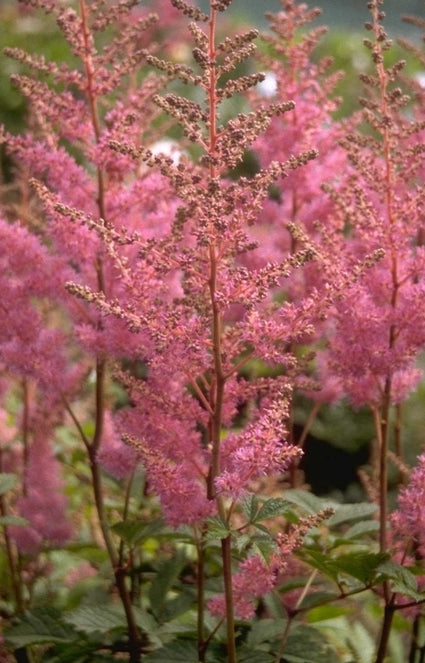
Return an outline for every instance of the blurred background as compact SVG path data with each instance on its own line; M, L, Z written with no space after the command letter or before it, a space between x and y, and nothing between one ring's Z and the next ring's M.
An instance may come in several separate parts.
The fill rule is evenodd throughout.
M368 19L367 0L319 0L306 3L312 7L320 7L323 11L322 22L330 26L358 30L362 28L364 22ZM405 35L412 33L412 28L401 21L401 14L411 14L425 16L425 5L424 0L385 0L384 7L387 17L386 23L389 29L397 35L401 34ZM244 18L250 21L254 21L258 24L265 24L264 12L278 12L282 7L280 0L233 0L230 11L240 18ZM208 5L208 0L199 0L199 5L205 10Z

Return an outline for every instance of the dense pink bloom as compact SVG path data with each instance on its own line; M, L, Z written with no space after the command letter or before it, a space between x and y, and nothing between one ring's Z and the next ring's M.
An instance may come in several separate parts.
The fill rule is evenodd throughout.
M222 453L223 471L215 480L216 486L219 491L237 498L247 489L251 480L264 476L282 473L303 452L298 448L286 443L286 433L285 420L288 415L287 408L282 396L281 401L273 404L262 413L258 421L250 424L240 433L230 433L222 444Z
M104 415L104 430L100 449L97 454L97 459L107 471L117 479L128 478L134 472L136 465L136 452L127 445L124 445L117 431L112 414L107 410Z
M234 574L232 579L235 613L239 618L247 620L254 618L255 611L254 600L263 596L273 589L276 581L278 569L278 565L274 564L266 564L264 560L258 555L253 555L240 563L238 572ZM208 603L208 607L211 613L217 616L223 616L226 612L224 598L223 596L218 596L211 599Z
M423 453L419 456L417 466L414 468L410 476L408 485L401 489L398 498L398 508L392 515L391 522L395 538L400 537L404 543L403 550L407 542L411 541L421 557L425 557L425 454Z
M30 522L28 526L13 526L13 537L21 553L35 554L44 546L62 546L72 537L72 529L66 514L67 500L63 493L63 482L60 476L60 465L53 455L49 442L40 426L37 437L32 444L29 453L29 460L24 479L27 491L18 499L17 506L19 514Z

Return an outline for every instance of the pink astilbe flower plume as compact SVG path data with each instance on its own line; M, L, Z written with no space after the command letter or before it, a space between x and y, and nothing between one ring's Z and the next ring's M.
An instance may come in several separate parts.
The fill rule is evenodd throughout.
M41 547L48 546L60 547L67 543L72 535L72 527L66 517L66 510L67 500L63 493L63 483L59 475L60 465L54 458L48 441L41 434L38 439L33 441L30 449L25 481L27 486L26 494L21 497L16 504L19 514L29 521L29 526L17 526L12 529L12 534L17 546L22 553L33 554L38 552Z
M414 122L406 116L404 109L409 100L402 90L400 73L406 64L403 60L386 69L383 54L391 47L382 25L383 15L380 10L380 1L370 5L373 22L366 25L373 39L364 40L375 66L375 74L361 76L365 86L365 95L361 101L364 108L357 127L342 141L352 167L337 194L331 192L336 204L336 215L345 226L347 236L345 247L348 262L372 249L382 248L386 254L365 276L348 288L337 304L335 333L331 338L331 358L348 394L357 405L369 403L379 407L387 400L392 404L402 402L421 377L414 364L425 339L425 319L417 305L422 296L424 285L422 274L423 252L420 241L424 190L417 184L423 161L423 130L420 123Z
M425 511L424 507L425 501L425 455L423 452L419 457L416 467L411 472L408 483L405 487L402 488L398 496L398 509L391 514L391 520L392 532L395 542L400 541L402 549L405 553L410 543L415 553L423 558L425 554Z

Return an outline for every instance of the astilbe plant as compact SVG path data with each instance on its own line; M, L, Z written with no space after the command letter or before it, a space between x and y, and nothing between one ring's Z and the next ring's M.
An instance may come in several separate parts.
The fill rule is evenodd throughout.
M347 170L347 158L339 142L344 134L344 127L332 118L340 100L333 94L342 72L328 73L333 61L329 56L315 63L312 54L328 29L321 27L311 28L310 24L321 15L320 9L288 1L282 3L282 12L268 15L271 31L262 35L263 49L259 59L273 85L269 95L270 101L277 101L288 94L295 103L294 111L290 114L273 119L266 131L259 136L254 145L255 154L264 168L273 159L286 153L296 153L315 146L319 156L305 169L298 169L290 173L287 178L277 180L271 197L267 200L261 215L251 230L254 237L260 238L259 247L245 258L264 265L270 258L281 259L294 253L304 233L317 249L316 259L306 264L303 270L294 271L285 283L284 296L287 301L298 302L304 297L320 297L324 303L323 314L332 300L330 287L341 289L355 274L344 273L345 265L336 262L334 238L328 238L328 227L334 224L334 203L322 188L328 174ZM309 360L314 341L320 345L325 333L323 316L315 321L314 334L309 339L304 366L300 365L295 383L299 390L307 392L313 400L313 406L297 442L301 448L322 403L329 399L340 397L340 388L332 383L332 375L327 383L320 381L320 388L316 390ZM291 349L300 359L302 346L298 343ZM261 95L253 91L253 103L262 103ZM298 233L292 232L295 223Z
M387 533L387 467L391 408L398 408L420 377L415 362L424 344L421 212L422 130L419 93L418 122L406 117L407 98L396 83L403 65L386 66L383 58L388 46L380 0L369 2L373 75L362 77L367 89L363 112L340 124L331 117L338 103L331 97L339 75L328 75L329 60L312 63L312 52L323 30L299 33L319 13L291 0L282 0L282 11L269 17L273 34L265 36L260 63L275 77L276 89L269 99L256 90L265 74L248 72L258 31L220 36L220 25L231 0L211 0L207 14L181 0L154 3L161 19L138 9L136 1L79 0L75 7L47 0L28 0L23 4L53 13L71 50L70 65L59 65L11 48L7 53L33 73L13 78L29 103L30 130L21 136L0 134L13 165L20 202L15 207L7 199L0 229L3 324L0 345L3 444L0 449L3 484L0 507L15 607L23 622L8 633L11 643L58 643L42 660L69 661L68 645L76 660L113 660L123 652L131 662L168 660L299 660L299 645L314 637L310 648L325 661L338 660L325 639L316 639L304 624L290 634L307 610L382 587L385 614L375 662L385 660L394 612L421 604L411 560L422 561L422 542L413 501L420 492L422 461L400 499L391 542ZM125 636L116 610L107 611L102 639L96 639L100 624L89 610L65 614L60 635L45 615L42 635L21 612L31 605L32 591L24 579L47 573L43 553L67 543L84 523L73 513L71 527L52 443L65 423L85 449L89 467L80 486L89 478L101 536L125 619ZM374 505L339 506L298 490L265 497L271 477L279 477L280 489L294 485L287 472L300 458L302 442L319 405L315 405L299 444L293 444L294 393L311 393L316 404L347 395L355 405L368 405L374 414L379 455L379 545L370 552ZM172 642L167 612L189 611L196 624ZM177 576L185 573L194 587L167 601ZM104 470L117 481L120 501L108 510L106 494L110 479ZM161 560L150 565L149 541L160 531L167 539L155 549ZM146 497L134 493L141 466L145 476L148 507L138 512ZM244 175L244 158L250 150L258 156L256 173ZM245 99L246 111L229 117L225 115L233 98ZM157 496L168 530L151 520ZM169 154L160 151L163 137L178 136ZM254 626L257 615L275 617L264 621L266 637ZM192 47L190 61L179 59L189 37ZM156 44L171 29L175 38L158 50ZM114 397L119 383L126 394L118 409ZM12 473L20 477L17 489L8 492ZM274 589L295 582L283 597ZM311 348L320 349L313 373ZM28 524L10 517L11 512L27 518Z
M343 224L346 235L345 250L348 261L380 246L385 255L366 273L365 277L346 289L336 305L336 313L329 342L329 363L341 382L341 388L356 406L367 405L372 411L375 424L378 491L380 522L379 544L381 553L388 552L388 461L392 439L396 456L402 462L402 405L423 375L417 364L424 343L425 319L420 304L424 286L423 271L422 212L424 191L421 182L424 149L422 120L405 111L411 99L403 90L402 72L406 64L404 60L387 67L385 57L391 45L383 26L384 15L382 0L367 3L372 19L365 25L372 38L364 40L370 52L374 67L373 74L360 76L366 91L360 101L363 108L356 127L342 141L352 167L348 171L338 192L330 190L339 211L336 217ZM397 593L384 583L385 617L376 661L384 660L392 619L397 606Z
M177 120L189 142L198 145L202 154L196 163L181 152L178 162L131 142L111 140L109 146L115 153L158 170L170 183L180 201L170 232L159 238L131 237L116 230L112 224L85 217L86 224L98 230L118 272L122 291L118 300L90 287L71 283L67 289L96 304L101 312L121 319L133 333L147 337L142 354L148 370L146 379L139 383L130 377L122 376L130 391L133 407L119 414L119 424L125 440L138 452L154 489L160 497L166 518L172 525L189 524L194 527L198 558L198 653L203 661L208 640L203 627L204 596L202 575L205 564L205 540L211 537L207 517L215 516L212 523L221 542L224 589L223 608L217 599L208 604L211 611L226 618L228 659L236 661L234 613L245 618L251 613L247 599L271 588L278 569L286 565L279 557L279 548L270 537L270 553L255 563L265 579L251 579L251 547L240 546L239 554L249 555L232 582L232 539L249 526L241 523L237 504L249 491L252 480L283 472L300 451L287 444L285 427L292 385L284 366L292 367L295 357L285 349L300 339L307 339L320 306L314 298L288 306L275 304L269 294L295 269L314 256L314 251L301 241L299 249L281 261L270 262L259 268L247 268L238 257L254 248L246 228L257 220L272 183L317 156L312 149L283 162L274 161L251 178L228 179L228 174L240 164L245 152L274 117L292 110L293 101L267 105L220 123L219 110L222 101L255 85L262 76L254 74L221 82L253 52L254 30L218 42L215 37L217 18L226 5L211 3L209 17L179 1L177 7L194 20L188 25L195 43L193 54L198 70L149 56L148 62L178 79L198 87L205 96L201 103L172 92L153 98L157 105ZM283 368L277 377L245 380L238 372L254 358ZM138 248L139 263L132 269L120 245ZM44 190L45 204L74 217L79 213L64 209ZM242 431L231 430L239 407L246 404ZM136 288L137 274L143 275L144 285ZM145 283L149 273L154 281ZM175 291L176 273L180 281Z
M224 177L274 115L289 111L294 104L287 102L240 116L220 128L217 110L221 100L258 82L259 74L219 87L219 80L252 52L255 30L215 45L216 15L225 8L212 6L210 18L177 2L178 9L210 24L206 35L194 22L191 27L197 46L193 52L202 72L199 76L188 66L165 62L147 53L139 35L151 27L155 17L131 18L132 1L113 10L102 3L81 3L76 10L44 1L35 5L54 13L74 56L83 64L80 70L54 64L12 48L7 53L40 74L40 80L21 75L14 80L30 101L35 130L23 136L3 136L10 155L23 164L46 210L47 225L39 230L46 237L47 250L32 239L38 252L47 252L39 289L23 281L24 305L31 312L30 297L57 299L72 323L72 331L43 328L38 312L32 328L38 339L24 339L21 332L3 346L2 360L10 373L56 395L58 412L56 425L66 413L75 425L88 453L99 521L127 619L131 660L139 660L141 642L122 568L122 547L117 550L106 522L100 459L120 477L131 467L131 451L118 447L114 426L118 426L141 454L151 484L160 497L168 522L190 524L196 527L201 569L207 516L217 514L230 533L222 537L229 658L235 661L233 616L230 520L236 502L257 476L282 471L299 452L285 444L285 420L291 385L285 377L246 383L238 378L238 369L256 355L280 364L288 334L305 334L304 321L290 325L280 310L273 310L265 327L258 311L270 288L311 255L304 249L287 261L250 272L237 264L234 257L251 248L243 226L257 216L273 179L315 157L312 151L283 164L276 162L249 181L245 180L236 185ZM140 119L151 123L156 113L152 100L182 123L189 140L197 142L205 153L198 166L182 155L180 164L140 146ZM107 411L106 379L107 357L141 358L148 366L148 378L139 385L126 376L134 408L122 412L114 425ZM147 75L137 87L130 79L125 92L119 86L146 59L167 73L204 89L206 107L172 93L155 97L165 78ZM95 369L93 414L95 423L93 435L89 437L71 402L89 371ZM244 430L221 441L223 425L230 426L240 403L249 402L250 417ZM24 440L24 471L29 479L37 474L38 436L46 434L47 419L27 451L28 439ZM114 21L125 28L100 51L96 39ZM69 290L97 303L101 315L60 291L67 280ZM18 503L26 516L28 499L36 509L48 506L25 490ZM19 341L30 347L49 379L20 352ZM242 319L228 326L223 320L234 305L242 306ZM202 616L204 598L200 592L199 652L205 656ZM80 362L73 381L67 387L67 362ZM235 583L249 583L247 563L243 565ZM66 530L61 535L45 531L45 542L60 543ZM36 545L44 531L34 509L30 515L38 529ZM29 548L22 534L14 536L22 555ZM16 295L9 313L18 327L19 316ZM14 224L4 226L9 235L26 232ZM269 578L250 591L253 596L272 582ZM26 273L24 268L11 266L4 275ZM267 578L275 574L263 563L258 564ZM130 170L128 161L136 159L136 172ZM239 599L244 607L247 599L239 588ZM160 172L146 171L143 161ZM32 271L38 255L30 255ZM29 416L23 401L25 427ZM72 144L78 158L65 148Z
M23 494L17 504L35 529L32 538L28 529L8 532L18 545L18 557L12 572L22 569L22 555L38 545L63 543L66 529L55 502L58 485L48 446L53 427L70 419L87 451L98 518L127 620L131 661L139 659L140 637L131 605L130 595L121 566L122 553L110 534L105 508L103 481L100 463L102 454L128 457L120 460L131 473L130 453L117 452L108 430L107 356L137 356L138 352L133 336L112 320L103 320L95 311L81 305L64 291L65 281L79 279L102 291L116 292L116 286L102 241L76 218L73 223L66 222L63 215L52 209L44 224L33 204L28 209L28 189L25 184L20 223L2 223L2 257L5 281L3 307L11 320L2 339L1 360L8 377L22 383L21 431L23 475ZM80 214L106 219L125 214L129 228L136 221L142 207L147 231L160 232L161 219L166 224L174 206L165 184L153 175L122 188L126 164L116 158L108 162L104 147L117 131L125 130L128 136L132 135L132 121L142 114L149 127L157 112L150 99L163 83L160 77L148 76L141 82L136 81L138 71L146 56L144 48L151 38L156 15L132 13L135 2L127 2L113 8L101 2L87 4L81 1L77 10L54 2L29 3L54 14L74 57L81 67L58 65L12 48L7 53L39 74L39 78L20 75L14 81L30 101L33 131L21 136L3 135L3 140L17 167L17 182L31 175L40 187L43 183L61 196L62 204L79 210ZM13 578L18 610L27 603L22 576ZM87 392L87 377L94 373L94 384L88 404L81 410L81 396ZM93 431L87 434L87 416L93 417ZM33 233L26 231L21 221L28 219ZM161 208L155 203L158 189L162 196ZM62 313L52 311L56 303ZM20 249L11 250L11 242ZM66 148L72 144L73 153Z

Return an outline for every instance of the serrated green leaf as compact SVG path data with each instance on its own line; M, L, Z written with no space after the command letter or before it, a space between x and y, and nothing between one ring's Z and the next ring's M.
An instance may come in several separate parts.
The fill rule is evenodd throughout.
M283 654L283 659L288 663L340 663L340 659L327 642L323 635L317 630L311 627L300 625L289 635Z
M207 519L208 530L205 536L205 540L218 539L224 539L228 537L231 532L228 523L219 517L212 517Z
M258 498L253 494L249 494L243 499L241 504L243 512L249 522L253 522L258 510Z
M387 555L382 553L359 552L355 552L339 556L333 560L338 570L351 576L359 580L366 585L372 583L376 574L378 567L387 559Z
M251 547L252 553L257 554L261 557L267 560L272 552L276 550L275 542L271 536L254 536L250 539L252 544Z
M144 663L198 663L198 652L196 643L189 641L175 641L162 648L148 654L143 659Z
M283 515L292 508L291 503L286 500L282 498L277 497L268 499L260 508L252 522L256 523L263 520Z
M136 624L144 631L148 633L152 633L157 630L158 626L157 622L152 615L148 613L142 608L136 607L138 606L133 606L133 611L135 618Z
M180 573L186 561L184 554L179 551L174 557L168 560L163 561L160 565L157 573L149 589L149 597L152 610L155 616L159 621L163 621L163 612L165 603L167 599L167 595Z
M139 520L132 520L120 522L113 525L111 529L126 542L131 545L136 545L149 538L157 536L164 528L164 523L162 519L158 518L147 523Z
M417 591L417 580L414 574L409 569L390 560L388 560L378 566L376 570L377 573L384 578L392 581L392 588L394 592L400 593L414 600L423 600L425 596Z
M24 647L35 644L48 643L68 643L73 641L80 637L73 628L61 622L61 613L55 610L43 608L24 613L17 624L12 627L4 634L7 641L17 648Z
M328 524L330 527L334 527L343 523L359 520L366 520L375 514L377 510L377 506L375 504L367 503L357 503L355 504L346 504L340 505L335 508L335 512L328 520Z
M18 478L15 474L9 473L0 473L0 495L2 495L14 488L15 485L17 484Z
M248 535L240 535L235 538L235 547L238 552L241 552L250 545L251 541L251 537Z
M121 606L111 606L105 605L101 606L95 605L81 606L75 610L64 614L64 621L74 626L77 630L87 634L91 634L97 632L103 633L118 629L125 629L127 625L124 611Z
M278 618L276 619L262 619L254 623L247 637L247 645L251 647L255 647L265 642L270 642L281 637L287 624L287 619L283 618Z

